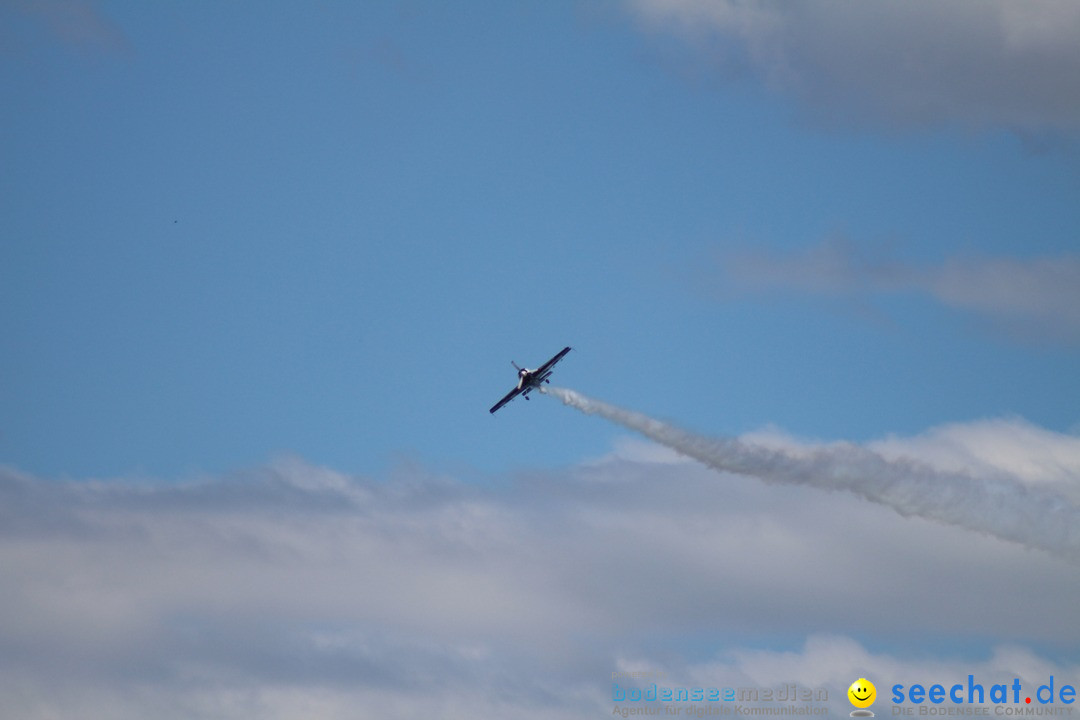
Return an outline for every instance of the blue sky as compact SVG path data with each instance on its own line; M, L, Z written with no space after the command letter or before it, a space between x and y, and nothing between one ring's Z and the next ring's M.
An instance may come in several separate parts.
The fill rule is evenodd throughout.
M1011 473L1027 482L1075 483L1080 375L1080 16L1070 2L840 3L635 2L136 3L81 0L19 0L0 9L0 464L41 493L104 481L103 513L119 512L132 488L259 487L259 477L319 494L327 482L430 485L410 508L441 502L438 477L452 484L453 512L491 503L531 529L531 478L548 477L567 493L540 494L577 540L602 537L573 527L576 481L604 466L615 477L697 474L616 427L541 398L486 412L516 380L509 360L534 367L566 344L574 347L554 378L562 384L710 435L783 437L785 442L895 443L924 462ZM717 630L673 621L652 638L686 650L674 665L693 675L688 631L781 649L838 628L825 611L776 630ZM1058 657L1048 631L995 631L1006 614L990 612L951 645L988 653L1001 638ZM1076 582L1076 566L1009 555L1037 582L1053 575L1058 598ZM312 625L364 627L374 619L302 604ZM649 655L653 646L618 624L598 646ZM785 515L754 526L768 548L788 547ZM851 641L888 650L903 644L896 635L866 631ZM638 610L598 591L594 600L631 624ZM200 595L177 613L216 626ZM976 547L934 567L992 562ZM481 511L481 546L502 531ZM749 502L744 521L777 499L767 494ZM491 486L509 494L475 500L474 489ZM552 677L553 660L521 671ZM890 519L890 537L909 538L900 519ZM717 651L732 673L742 655ZM414 647L388 630L387 648ZM599 651L594 664L609 671L615 660ZM490 658L507 649L480 639ZM638 522L633 542L651 541ZM148 502L170 508L171 494Z
M934 264L955 256L1052 257L1071 251L1080 219L1075 149L1034 153L1006 129L818 127L796 103L746 81L726 85L704 60L647 30L624 7L530 4L269 6L257 13L230 6L46 5L7 9L5 250L3 456L17 466L49 474L108 476L136 471L164 478L234 469L290 452L356 472L380 472L400 454L475 465L486 471L569 461L607 446L610 430L516 407L494 421L482 412L514 380L507 361L537 364L566 343L578 349L561 371L564 381L710 431L739 433L770 422L813 437L863 437L1012 412L1063 431L1079 420L1061 396L1076 392L1075 352L1014 342L910 293L882 299L878 322L856 309L732 296L722 269L726 255L761 246L792 252L836 239L907 262Z

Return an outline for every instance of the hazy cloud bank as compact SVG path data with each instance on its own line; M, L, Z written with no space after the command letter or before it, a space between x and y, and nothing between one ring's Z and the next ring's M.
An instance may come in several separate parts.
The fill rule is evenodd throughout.
M917 264L886 256L872 256L849 243L832 239L799 251L742 250L728 253L721 258L719 288L727 294L787 294L846 300L863 304L889 295L906 294L926 296L944 306L986 320L1015 338L1080 343L1080 256L1069 254L1025 258L977 255L952 257L938 264Z
M227 477L172 484L120 480L60 482L0 469L0 715L25 718L260 717L282 718L475 717L484 714L568 718L609 714L610 673L628 664L662 665L672 677L713 678L712 683L791 681L850 684L851 667L960 668L971 662L1042 668L1080 643L1075 603L1080 577L1074 565L979 534L907 517L843 493L768 485L749 478L719 473L630 441L609 457L557 472L522 476L480 488L413 468L383 482L287 460ZM879 451L910 455L940 470L958 464L1014 474L1028 484L1076 485L1080 441L1014 420L944 427L916 438L883 438ZM749 439L796 448L806 444L769 431ZM862 651L867 642L898 648L896 657ZM925 648L953 647L944 659L927 661ZM1041 462L1053 446L1056 465Z
M129 53L132 49L130 42L119 26L113 22L94 0L13 0L7 7L38 26L35 30L44 30L50 38L68 48L92 55L102 54L109 55ZM17 38L11 44L17 48L24 42Z
M1062 133L1071 135L1080 131L1080 5L1070 0L951 0L890 0L868 3L857 0L761 0L634 0L633 13L647 28L683 38L728 77L753 79L774 91L794 98L812 117L836 126L869 125L894 129L945 125L980 130L1005 127L1023 134Z

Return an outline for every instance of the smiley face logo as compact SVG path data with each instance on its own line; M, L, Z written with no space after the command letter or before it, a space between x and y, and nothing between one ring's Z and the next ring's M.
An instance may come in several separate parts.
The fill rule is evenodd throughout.
M848 697L853 706L857 708L866 708L871 706L876 698L876 688L871 682L864 678L859 678L848 688Z

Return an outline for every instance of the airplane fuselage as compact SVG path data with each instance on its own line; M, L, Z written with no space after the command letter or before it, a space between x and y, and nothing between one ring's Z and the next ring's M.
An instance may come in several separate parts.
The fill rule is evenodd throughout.
M519 377L518 388L522 393L526 393L535 388L539 388L543 382L550 382L547 378L551 375L550 371L541 376L535 371L523 368L519 372Z

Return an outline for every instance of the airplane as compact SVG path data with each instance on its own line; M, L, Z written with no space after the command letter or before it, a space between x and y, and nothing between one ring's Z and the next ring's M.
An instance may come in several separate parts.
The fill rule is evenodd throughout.
M521 393L528 401L528 395L533 389L540 388L543 382L550 383L549 379L554 365L566 355L572 348L566 347L548 361L535 370L519 367L514 361L510 362L518 372L519 379L516 387L491 408L489 412L493 414Z

